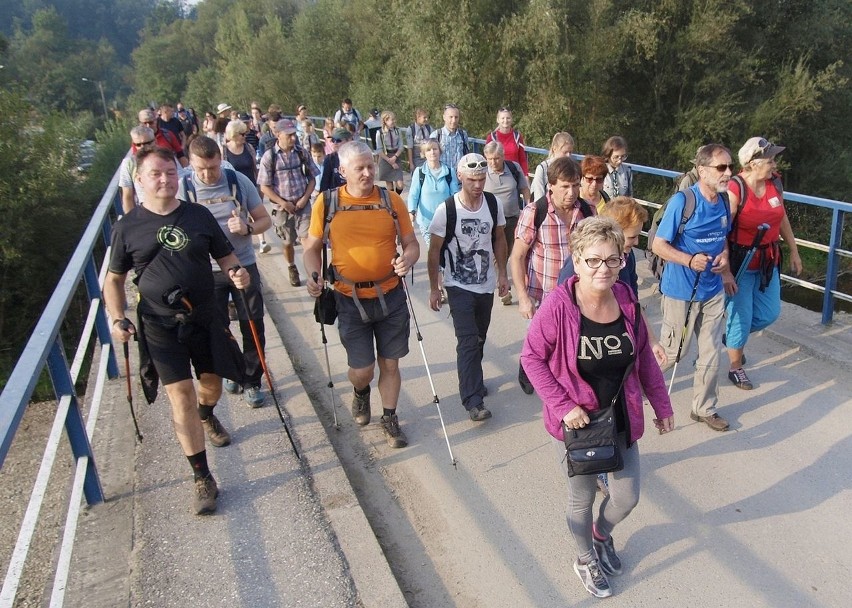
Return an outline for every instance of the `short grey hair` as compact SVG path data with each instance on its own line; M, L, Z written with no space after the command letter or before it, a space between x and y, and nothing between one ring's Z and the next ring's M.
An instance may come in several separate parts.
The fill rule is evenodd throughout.
M373 156L373 152L367 144L361 141L350 141L341 145L338 150L338 155L341 166L346 165L355 158L365 155Z
M573 258L576 266L582 258L584 251L589 247L601 243L609 243L615 246L619 256L623 253L625 238L621 226L612 218L598 215L587 218L579 222L576 228L570 235L570 243Z
M505 158L505 152L504 147L499 141L493 140L483 146L483 155L497 154Z
M147 126L143 125L139 125L134 127L130 130L130 134L131 138L142 138L145 140L149 140L154 139L155 135L154 130Z
M719 151L726 153L731 157L731 152L728 148L721 144L716 143L713 143L702 146L697 152L695 162L696 167L707 166L712 160L714 155Z

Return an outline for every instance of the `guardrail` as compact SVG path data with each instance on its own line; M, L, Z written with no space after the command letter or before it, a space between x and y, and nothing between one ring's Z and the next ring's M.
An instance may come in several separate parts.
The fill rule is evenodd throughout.
M120 199L118 195L118 170L112 179L12 373L0 397L0 466L1 468L43 369L47 365L58 406L36 479L0 593L0 608L13 606L58 448L65 428L76 465L50 603L51 607L62 605L82 496L90 505L103 502L104 498L91 445L105 378L116 378L118 370L110 336L110 330L101 300L102 281L105 275L111 229L110 209L120 210ZM71 364L67 361L60 331L63 320L82 280L90 303L88 315ZM75 385L84 363L93 331L101 344L100 362L89 402L88 423L84 423L81 402L75 391ZM100 240L108 244L100 271L96 270L95 246Z
M785 201L797 202L830 210L832 214L830 239L828 245L797 238L795 239L798 246L827 253L826 286L824 286L781 273L781 279L789 283L823 294L822 313L822 324L830 324L833 318L835 298L852 303L852 295L836 290L841 257L852 258L852 251L841 248L845 214L852 213L852 204L844 202L785 191L784 196ZM627 163L634 172L652 175L673 180L682 174L680 172L635 164ZM643 199L633 194L639 203L651 208L651 213L660 207L661 203ZM548 156L548 150L526 146L527 153ZM469 138L477 150L486 143L484 139ZM572 154L572 157L579 161L583 159L584 155Z

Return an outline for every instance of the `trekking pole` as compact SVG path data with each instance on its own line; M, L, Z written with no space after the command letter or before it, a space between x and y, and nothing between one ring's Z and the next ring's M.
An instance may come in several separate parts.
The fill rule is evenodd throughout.
M762 224L758 225L756 234L754 239L739 268L734 281L738 284L741 277L748 267L756 251L769 228L767 222Z
M143 437L140 431L134 409L132 398L132 389L130 373L129 350L129 346L128 342L123 342L123 350L125 365L125 372L127 388L127 400L135 430L136 440L141 443ZM129 320L125 318L119 322L120 329L127 331L131 324ZM134 338L138 338L134 332Z
M278 414L295 455L297 459L302 460L300 454L296 446L287 423L283 414L282 408L279 403L277 396L267 364L254 320L248 319L255 347L271 394ZM244 290L240 289L239 292L247 315L249 310Z
M410 314L415 326L417 340L419 345L427 375L433 395L433 402L436 406L445 439L453 467L457 469L457 464L452 451L445 425L440 408L440 402L435 389L428 362L423 344L423 340L414 310L408 287L403 276L401 281L405 294ZM397 253L395 258L399 257L399 253Z
M668 394L671 394L672 389L676 374L677 366L680 360L683 346L688 328L688 325L691 314L691 310L697 291L698 285L700 280L701 272L697 272L696 275L691 294L687 307L684 325L681 336L673 370L668 389Z
M331 403L335 428L339 430L339 425L336 413L336 408L334 396L334 385L332 379L326 334L323 321L324 317L323 311L322 296L317 299L319 310L319 323L321 331L322 344L323 344L327 368L328 380L327 386L330 390ZM313 271L312 277L315 282L319 284L319 274ZM322 288L325 289L324 283Z

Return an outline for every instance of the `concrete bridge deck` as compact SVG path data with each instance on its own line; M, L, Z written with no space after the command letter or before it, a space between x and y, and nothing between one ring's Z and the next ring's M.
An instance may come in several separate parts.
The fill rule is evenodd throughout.
M352 423L344 353L334 327L328 333L334 394L332 406L319 332L304 288L290 288L280 250L259 259L267 297L268 358L281 402L288 410L305 463L295 461L272 404L252 411L238 397L224 396L217 413L235 437L231 447L208 450L222 492L218 514L200 519L189 512L191 484L162 398L151 407L136 397L144 443L134 446L122 379L111 382L109 406L103 408L95 449L109 502L86 510L78 536L67 606L211 606L542 607L594 605L571 570L573 544L565 524L565 486L541 422L540 401L521 392L514 377L525 324L514 307L495 306L484 367L493 419L481 424L470 423L457 397L453 332L447 314L428 310L425 263L418 264L411 293L458 467L451 465L413 330L410 355L402 361L403 385L399 413L411 446L401 450L388 449L375 422L363 428ZM618 606L847 606L852 604L852 390L852 323L842 313L829 328L819 324L819 314L785 304L780 322L750 340L747 350L754 391L739 391L721 374L720 412L733 423L730 432L720 434L689 420L691 356L685 354L673 392L677 431L661 437L648 428L642 441L642 497L636 510L614 533L625 566L625 574L611 579ZM659 327L659 307L645 278L642 296L655 327ZM336 407L341 428L333 428L331 407Z

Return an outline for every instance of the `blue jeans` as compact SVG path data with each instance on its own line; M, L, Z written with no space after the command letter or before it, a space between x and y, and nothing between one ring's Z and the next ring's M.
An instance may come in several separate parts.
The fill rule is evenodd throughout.
M485 391L482 367L482 360L487 333L490 323L493 304L493 293L478 294L458 287L446 287L447 296L457 341L457 372L459 380L459 393L462 404L467 410L482 404Z

